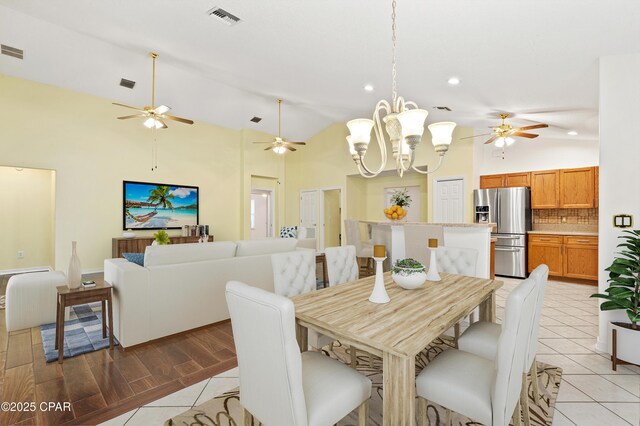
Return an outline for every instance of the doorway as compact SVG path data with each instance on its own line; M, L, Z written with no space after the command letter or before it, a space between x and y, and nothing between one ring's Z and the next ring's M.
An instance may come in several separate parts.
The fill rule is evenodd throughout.
M465 181L464 177L443 177L434 180L434 222L439 223L463 223L465 218Z
M274 237L274 221L273 190L267 189L252 189L250 203L251 203L250 214L251 239L262 239Z
M323 250L327 247L336 247L341 245L341 189L329 189L327 190L322 190L322 204L321 219L320 223L322 227L321 230L321 236L320 249Z

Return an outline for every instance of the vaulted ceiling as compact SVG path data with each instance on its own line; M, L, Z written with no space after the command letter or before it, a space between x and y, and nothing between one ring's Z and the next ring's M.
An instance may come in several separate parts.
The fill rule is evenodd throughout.
M249 127L275 134L277 127L275 98L283 97L283 137L305 139L333 122L370 115L377 100L391 97L391 0L240 0L135 0L0 0L0 43L25 50L24 61L0 55L0 72L141 106L150 104L150 51L158 51L156 101L171 106L174 114L233 128ZM497 123L497 112L517 112L516 124L528 125L528 120L552 123L546 134L567 138L567 130L577 130L582 138L597 138L598 60L600 56L640 52L640 2L636 0L513 0L398 0L398 93L430 111L428 122L451 120L468 127L482 128ZM230 27L206 13L217 5L243 20ZM133 90L118 86L122 77L138 82ZM457 87L446 83L451 75L462 80ZM258 125L249 121L254 115L264 118ZM452 112L434 110L435 106L448 106ZM373 84L374 92L364 92L363 85ZM114 117L123 111L114 106Z

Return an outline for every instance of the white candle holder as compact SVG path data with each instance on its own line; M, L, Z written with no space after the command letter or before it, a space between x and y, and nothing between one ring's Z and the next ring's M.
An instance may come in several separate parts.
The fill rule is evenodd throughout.
M383 263L387 257L375 257L373 258L376 262L376 267L375 282L373 290L369 298L369 302L381 304L388 303L390 299L386 291L384 283L383 270Z
M429 281L442 281L438 271L436 257L436 248L430 248L430 259L429 268L426 279Z

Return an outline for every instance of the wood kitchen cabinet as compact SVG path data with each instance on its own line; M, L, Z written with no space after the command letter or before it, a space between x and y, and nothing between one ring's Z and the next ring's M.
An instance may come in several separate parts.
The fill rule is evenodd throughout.
M573 236L530 234L528 246L528 272L532 271L541 264L547 264L549 268L549 274L554 276L575 278L589 280L598 280L598 237L592 236Z
M531 209L547 209L558 208L559 204L560 181L559 176L560 175L559 170L548 170L544 171L539 171L531 172Z
M499 174L497 175L488 175L480 176L480 189L503 188L505 179L503 174Z
M563 237L552 235L529 235L528 254L528 271L532 272L535 268L541 264L546 264L549 268L549 275L563 276L563 258L562 254L563 246Z
M594 280L598 279L598 237L564 236L564 243L563 270L563 276L582 279Z
M564 169L559 170L560 184L559 208L593 208L595 205L594 198L595 200L594 170L593 166L588 168Z
M480 176L480 189L516 187L530 187L530 179L531 173L527 172L522 172L520 173L501 174L491 175L486 175Z
M594 167L594 207L597 208L599 207L599 167L595 166L597 167Z

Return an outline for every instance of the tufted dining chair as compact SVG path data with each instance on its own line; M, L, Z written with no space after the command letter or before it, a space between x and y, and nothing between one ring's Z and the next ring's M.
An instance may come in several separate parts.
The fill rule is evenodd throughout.
M272 265L274 277L274 289L276 294L281 296L290 297L310 292L316 290L315 259L315 253L311 250L297 250L292 252L278 253L272 255ZM308 329L308 344L316 351L320 351L321 348L333 342L333 339L312 329Z
M369 274L373 273L374 264L373 255L373 244L368 241L363 241L362 238L359 222L355 220L347 219L345 221L346 244L354 246L356 251L356 255L359 265L364 264L363 270Z
M437 266L439 271L454 274L469 276L477 276L476 271L477 265L478 251L474 249L449 247L444 246L436 249ZM454 340L456 343L460 335L460 321L454 325ZM475 309L469 316L469 324L473 323L475 319Z
M266 426L333 426L353 410L358 408L359 426L367 424L369 402L372 384L370 379L338 361L314 352L305 352L301 354L296 339L294 306L290 299L238 282L231 281L226 284L226 298L229 309L240 374L240 403L243 409L245 425L262 424Z
M459 413L485 425L498 426L507 426L512 418L518 419L514 423L519 424L520 414L520 390L522 386L522 366L525 361L537 296L534 279L526 279L511 292L506 301L503 326L497 343L495 359L490 360L475 354L455 349L449 349L440 354L423 369L416 379L416 393L419 398L418 405L419 426L425 426L427 421L427 400L447 408L447 424L451 425L451 410Z
M348 245L350 246L336 247L330 247L325 249L325 253L327 264L327 269L329 282L329 286L340 284L351 281L357 280L359 276L359 271L356 254L356 250L355 246Z
M308 293L316 288L315 265L315 253L311 250L295 250L297 251L279 253L273 254L271 258L274 278L274 289L276 294L287 297Z
M327 270L329 278L329 286L346 283L347 282L357 280L359 276L359 267L356 255L356 248L353 246L345 246L341 247L330 247L325 249L325 253L327 264ZM350 347L351 366L355 368L357 364L357 356L355 347ZM324 346L329 343L333 350L333 339L323 335L319 340L319 345ZM373 368L373 359L371 354L369 354L369 364Z
M523 369L523 388L521 394L521 402L525 426L530 425L528 398L527 375L531 378L534 400L538 405L540 394L539 389L536 357L538 342L538 337L541 315L544 302L544 294L548 279L549 269L547 265L541 264L530 274L530 278L536 283L536 304L532 320L532 327L526 352L526 357ZM493 360L496 356L499 338L502 328L501 324L480 321L470 326L460 337L458 341L459 349Z

